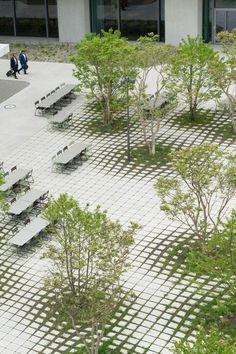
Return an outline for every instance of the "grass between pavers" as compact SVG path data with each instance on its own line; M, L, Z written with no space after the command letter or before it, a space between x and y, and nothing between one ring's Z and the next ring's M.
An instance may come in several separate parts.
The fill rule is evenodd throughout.
M153 167L157 167L170 161L171 145L166 144L157 143L155 149L155 155L150 154L148 147L144 144L133 147L131 143L131 160L134 166L138 166ZM93 104L91 110L95 110L95 116L87 120L84 128L86 132L90 132L92 134L97 134L101 135L106 134L110 135L117 134L127 133L127 123L126 112L122 112L114 117L112 123L108 126L104 126L101 111L99 115L97 108ZM130 116L130 128L131 134L134 129L136 129L135 125L137 122L137 118L134 116ZM126 160L126 151L125 153L118 150L117 152L119 156L119 161ZM88 106L85 108L88 109Z
M131 159L134 164L137 165L153 166L154 165L159 166L163 164L165 164L170 161L170 155L171 149L170 145L163 144L159 143L160 144L156 144L156 151L155 155L150 154L148 147L144 145L137 146L131 149Z
M194 120L191 120L188 112L184 111L178 112L174 112L168 119L168 123L183 128L198 130L200 135L202 132L206 134L210 134L213 139L217 138L223 141L227 139L234 141L236 138L236 134L233 133L231 120L221 111L203 110L199 110ZM156 153L154 156L150 154L147 147L144 144L133 148L131 145L131 161L136 166L159 166L169 162L169 154L171 151L171 146L164 144L156 144ZM124 112L114 118L113 122L110 126L104 127L101 112L98 116L98 111L95 109L95 117L88 119L85 129L92 134L119 134L127 132L127 120ZM135 121L137 124L137 119L133 116L131 116L131 130ZM95 106L92 106L92 111Z
M38 318L42 319L40 322L40 326L44 327L48 327L48 330L53 329L58 332L57 335L58 338L65 337L62 335L66 333L66 337L71 344L62 343L64 347L68 347L66 350L57 348L58 353L68 353L85 354L83 343L81 338L77 338L70 323L68 323L57 317L57 310L54 306L55 303L52 295L48 291L44 291L42 287L40 294L39 292L37 302L29 311L34 314L34 320L36 323ZM132 304L135 302L135 296L133 293L127 304L127 298L123 299L120 305L118 305L110 319L107 323L101 345L98 352L100 354L120 354L126 341L125 340L118 345L117 344L117 337L120 332L113 332L113 327L117 327L128 314ZM90 338L89 325L81 325L79 329L82 333L88 332L87 338ZM127 354L133 354L132 350L127 352ZM136 312L136 317L139 312ZM119 328L122 332L122 327ZM129 337L128 334L126 339Z
M222 293L217 296L212 300L199 308L198 316L192 321L192 329L196 328L197 324L198 325L202 323L207 330L212 326L216 326L223 332L228 335L233 339L236 340L236 303L235 296L227 292L226 288Z
M212 299L207 299L208 295L205 295L206 299L193 305L181 322L178 327L179 329L185 325L185 321L190 322L185 338L188 339L188 337L200 324L204 327L206 331L209 331L213 326L217 328L232 339L236 341L236 300L231 288L226 283L222 284L220 280L212 277L206 276L204 278L209 280L206 282L216 281L218 285L217 284L214 292L213 288L211 294ZM171 265L170 274L174 274L177 270L181 272L181 279L186 279L192 276L192 284L202 283L203 278L200 276L188 270L185 262L188 252L198 247L195 238L191 236L181 242L175 243L171 246L169 252L167 251L166 261L163 264L162 270ZM197 295L199 295L199 291L198 289ZM204 288L201 289L204 293Z
M113 134L122 133L126 131L127 129L127 120L123 117L114 118L111 124L107 126L104 126L102 117L96 117L87 121L87 125L85 129L86 131L91 133L94 134Z
M194 119L191 120L190 113L185 111L179 112L171 116L169 121L172 125L176 125L182 128L197 128L202 129L206 128L210 129L212 134L223 139L235 139L236 135L233 131L232 126L232 122L223 111L216 111L200 109L197 113ZM225 118L223 123L221 118Z

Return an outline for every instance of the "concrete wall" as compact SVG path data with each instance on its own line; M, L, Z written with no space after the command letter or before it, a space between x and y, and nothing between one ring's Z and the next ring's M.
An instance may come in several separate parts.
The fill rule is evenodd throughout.
M9 45L7 44L0 44L0 57L1 57L7 54L8 52L9 54Z
M188 35L193 36L202 35L202 0L165 0L165 42L171 44L176 45L184 38Z
M90 21L89 4L88 0L57 0L58 14L59 39L59 41L64 42L78 42L84 35L86 33L90 32Z

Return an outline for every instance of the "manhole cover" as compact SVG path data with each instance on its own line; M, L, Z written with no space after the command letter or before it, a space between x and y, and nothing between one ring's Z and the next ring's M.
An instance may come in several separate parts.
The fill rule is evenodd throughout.
M16 105L12 104L8 104L3 107L6 109L12 109L16 107Z

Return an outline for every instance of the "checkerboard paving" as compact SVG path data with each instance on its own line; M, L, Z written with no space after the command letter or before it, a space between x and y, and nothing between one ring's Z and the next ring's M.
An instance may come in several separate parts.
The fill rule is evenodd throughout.
M169 353L175 341L186 336L192 338L194 332L190 322L198 315L199 307L212 299L213 295L224 291L219 284L204 277L196 279L194 275L183 276L181 267L175 267L174 258L169 256L170 250L177 245L188 241L191 236L185 228L176 222L170 222L159 208L160 202L154 187L157 176L170 176L172 171L168 163L158 166L137 165L133 162L127 164L126 151L126 132L111 134L90 133L87 127L87 121L98 116L96 110L90 110L86 104L76 107L72 123L62 130L57 130L49 125L24 143L6 159L5 164L10 167L16 164L21 167L29 167L33 169L34 187L50 190L50 194L57 198L61 192L66 192L78 199L82 206L89 202L92 209L98 205L107 210L111 219L118 219L125 227L131 221L138 222L142 227L138 232L130 256L131 268L124 277L124 286L134 291L135 297L121 307L111 322L112 331L107 336L113 340L113 346L123 353L146 353L150 354ZM6 216L0 220L0 262L1 266L0 289L0 352L6 354L71 353L76 352L80 345L72 330L66 331L55 323L54 318L47 317L50 306L50 295L42 289L43 279L49 268L49 262L41 257L53 235L44 236L31 242L21 251L9 245L8 240L22 227L22 223ZM228 127L227 117L217 111L212 117L214 124L208 126L186 127L178 125L175 120L182 111L175 111L163 123L157 141L174 149L199 144L204 142L221 144L222 148L234 152L236 148L235 138L222 136L218 127ZM92 146L89 159L80 166L60 173L52 169L51 157L66 144L75 140L89 141ZM137 123L131 126L131 146L143 144L142 133ZM205 114L212 115L212 111Z

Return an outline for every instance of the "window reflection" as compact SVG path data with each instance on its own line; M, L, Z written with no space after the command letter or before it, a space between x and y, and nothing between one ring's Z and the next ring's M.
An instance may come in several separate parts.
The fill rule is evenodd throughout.
M57 0L0 0L0 35L32 36L47 37L58 37L58 23L57 4Z
M216 11L216 34L220 32L225 30L226 28L226 12L224 11Z
M0 10L1 8L0 15L0 34L5 35L14 35L13 13L13 1L11 0L0 0Z
M227 11L227 17L226 21L227 20L226 25L227 27L225 28L229 31L230 31L235 28L236 28L236 10L232 11Z
M57 1L55 0L48 0L48 25L49 37L58 37L58 23L57 6Z
M111 28L115 29L114 30L118 28L118 23L117 19L118 13L117 0L98 0L96 4L97 27L96 31L98 32L102 29L106 30L107 31Z
M42 37L46 36L46 32L45 9L45 5L44 0L15 0L16 18L16 31L17 35L26 36L36 36Z
M230 31L235 28L236 28L236 10L232 9L233 10L226 10L216 9L215 22L215 35L218 33L222 31Z
M159 33L160 25L159 20L160 16L159 5L159 0L120 0L120 10L121 26L121 30L122 34L130 39L137 39L140 35L144 35L150 32Z
M234 0L215 0L215 8L236 8L236 1Z
M106 31L110 28L121 30L122 35L130 39L136 39L141 35L145 35L150 32L152 32L160 34L160 39L164 41L164 0L91 0L91 9L92 31L99 33L101 29L105 29Z

